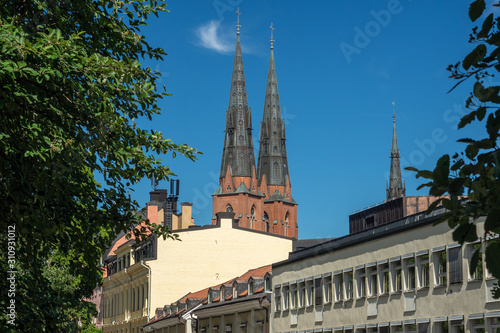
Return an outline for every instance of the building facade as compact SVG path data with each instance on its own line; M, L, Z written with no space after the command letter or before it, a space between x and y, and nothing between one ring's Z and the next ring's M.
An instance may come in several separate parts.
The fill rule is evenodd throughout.
M184 204L181 216L174 217L172 223L183 227L173 232L179 235L180 241L152 237L146 242L136 244L134 239L126 240L125 234L110 250L106 264L107 270L103 285L103 332L137 333L154 315L155 309L178 299L193 289L200 289L229 279L246 271L251 267L257 267L285 259L293 249L293 239L260 231L240 227L234 217L234 213L227 212L217 213L217 223L213 225L199 226L193 225L190 215L191 204ZM154 223L162 223L161 219L164 215L164 205L154 200L157 194L155 190L147 209L149 220Z
M452 240L452 232L446 223L433 225L445 210L441 208L430 216L420 213L377 227L292 253L288 259L273 265L273 303L272 332L328 332L357 333L378 332L382 333L397 332L439 333L482 332L500 332L500 301L492 298L491 290L496 281L486 269L481 254L478 267L473 273L469 272L471 257L477 251L483 251L490 239L499 235L485 235L474 242L461 246ZM477 222L478 234L484 234L482 220Z

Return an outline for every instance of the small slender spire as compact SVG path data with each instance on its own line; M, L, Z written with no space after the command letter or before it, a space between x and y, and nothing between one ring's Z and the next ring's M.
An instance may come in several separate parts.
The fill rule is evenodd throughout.
M390 173L389 186L386 185L387 200L392 200L406 195L405 188L402 180L400 164L400 154L397 142L396 125L395 118L396 120L395 109L395 102L392 102L393 106L393 131L391 152L390 156L391 160Z
M239 7L238 7L236 12L237 14L237 26L236 24L237 30L237 35L240 35L240 30L241 24L240 26L239 18L241 14L240 10L239 12Z
M274 44L273 34L273 30L275 30L274 26L273 28L273 24L271 21L271 25L270 27L271 31L271 35L270 44L271 44L270 48L272 49L274 48L273 44Z

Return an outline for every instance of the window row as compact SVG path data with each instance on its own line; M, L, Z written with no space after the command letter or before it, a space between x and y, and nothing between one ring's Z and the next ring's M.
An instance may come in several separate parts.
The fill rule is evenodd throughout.
M114 316L132 312L142 309L147 306L147 291L148 293L147 285L143 285L136 287L132 288L130 298L130 304L129 301L129 291L123 291L117 294L110 296L105 297L103 302L104 308L103 306L104 311L103 316L105 318L114 317Z
M383 323L378 323L344 326L332 328L314 329L298 331L284 332L282 333L449 333L465 333L467 323L464 321L463 316L455 316L451 317L436 317L431 324L430 319L407 320L401 321L395 321ZM487 317L491 314L487 313L485 317L481 314L469 317L467 331L473 333L500 333L500 318L498 313L492 313L495 317Z
M275 311L278 311L342 301L387 295L393 293L410 292L420 289L432 287L437 288L462 283L464 271L462 266L464 255L468 260L468 281L483 280L484 271L482 249L484 244L479 241L467 245L464 250L457 244L417 252L365 264L291 282L276 286L274 291ZM471 273L469 269L473 260L478 260L475 270ZM488 272L485 277L493 277Z

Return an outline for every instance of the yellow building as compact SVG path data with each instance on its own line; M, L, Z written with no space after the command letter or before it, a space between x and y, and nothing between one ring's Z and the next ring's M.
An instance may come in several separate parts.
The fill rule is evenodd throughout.
M216 225L197 226L193 224L191 216L191 204L183 203L181 214L172 216L172 230L179 235L180 241L158 239L154 237L146 243L136 244L134 240L126 241L124 236L117 241L109 252L107 263L107 275L104 280L103 291L104 332L135 333L153 317L156 309L177 300L190 291L217 284L242 274L252 267L258 267L286 259L293 248L293 239L264 232L239 227L233 213L229 212L218 213ZM148 205L148 217L151 222L162 223L165 215L162 194L155 190L151 195L151 201Z

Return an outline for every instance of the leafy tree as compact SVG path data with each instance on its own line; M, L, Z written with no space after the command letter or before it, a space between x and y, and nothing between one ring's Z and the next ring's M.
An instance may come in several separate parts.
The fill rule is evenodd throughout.
M498 142L500 135L500 86L489 83L491 78L500 73L500 18L494 14L500 4L492 4L494 11L483 20L480 28L475 26L468 41L476 46L462 61L448 67L452 78L458 81L450 91L463 82L469 79L474 81L470 96L466 99L465 106L470 112L463 117L457 126L460 130L475 121L484 123L486 132L483 138L464 138L457 141L467 144L465 150L452 156L444 155L438 161L433 171L416 169L411 167L406 169L417 172L415 176L431 180L418 188L429 187L429 194L435 196L443 196L428 208L428 212L433 211L440 203L449 211L442 216L440 222L446 221L453 230L453 238L461 243L475 241L478 237L475 223L479 217L485 217L484 234L494 236L500 233L500 153ZM500 239L496 238L489 241L485 252L486 266L493 276L500 280ZM469 17L473 23L481 17L486 8L485 0L477 0L471 3L469 10ZM474 272L479 261L480 251L476 251L472 259L471 272ZM500 290L497 286L494 291L494 297L500 297ZM462 200L465 194L467 199Z
M166 54L163 49L150 46L141 32L149 17L166 11L164 1L154 0L6 0L0 8L0 206L2 231L0 257L1 274L0 323L2 332L56 332L69 331L63 324L73 320L76 314L82 315L80 303L103 278L99 266L100 256L119 232L132 230L139 238L152 231L164 237L173 237L167 228L145 222L141 228L132 228L142 221L135 213L140 207L129 195L131 187L145 177L166 178L174 173L156 155L171 152L195 160L197 151L185 144L175 144L157 131L147 131L138 127L135 120L145 118L151 120L152 116L159 113L158 100L169 94L157 84L161 74L141 64L144 59L162 60ZM69 278L72 290L61 290L53 283L58 276L48 264L55 253L58 257L57 270L64 269L62 277ZM15 299L15 325L8 324L8 306ZM7 296L6 290L12 285L6 279L14 275L15 297ZM8 228L15 229L10 237L5 233ZM6 249L13 244L10 254Z

